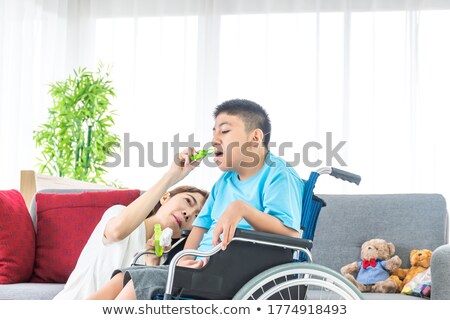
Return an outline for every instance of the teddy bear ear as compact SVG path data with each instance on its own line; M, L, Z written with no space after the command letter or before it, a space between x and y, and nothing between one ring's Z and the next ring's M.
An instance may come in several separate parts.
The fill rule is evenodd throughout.
M395 247L393 243L389 242L388 244L387 242L387 245L389 249L389 255L392 256L394 255L395 251Z
M410 257L411 257L417 253L419 251L417 250L411 250Z

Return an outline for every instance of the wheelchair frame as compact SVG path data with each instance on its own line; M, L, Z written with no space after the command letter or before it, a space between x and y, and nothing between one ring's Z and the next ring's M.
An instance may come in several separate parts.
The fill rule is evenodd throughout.
M309 178L305 183L305 188L303 196L301 226L303 231L302 238L294 238L249 230L237 229L235 234L226 251L222 251L220 244L206 252L195 250L184 250L174 255L170 263L167 283L164 295L164 300L172 300L174 294L184 297L202 299L306 299L311 297L316 300L318 293L320 298L337 299L362 299L362 295L357 288L344 277L333 270L313 263L313 259L310 251L319 213L322 207L327 205L324 201L313 194L316 181L320 175L325 174L356 184L360 183L361 177L346 171L330 167L325 167L311 173ZM177 262L186 255L210 258L207 264L201 269L194 269L175 266ZM236 257L232 258L234 247L238 249L244 247L250 270L240 269L236 264L243 262ZM222 280L229 277L238 279L233 282ZM236 281L241 281L246 284L241 287ZM269 255L270 259L262 258Z

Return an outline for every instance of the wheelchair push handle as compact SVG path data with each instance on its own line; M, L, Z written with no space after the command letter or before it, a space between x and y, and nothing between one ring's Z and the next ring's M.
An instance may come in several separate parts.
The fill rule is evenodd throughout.
M361 176L358 175L350 172L344 171L344 170L331 167L331 171L329 174L334 177L339 179L353 183L354 183L357 185L359 185L361 180Z

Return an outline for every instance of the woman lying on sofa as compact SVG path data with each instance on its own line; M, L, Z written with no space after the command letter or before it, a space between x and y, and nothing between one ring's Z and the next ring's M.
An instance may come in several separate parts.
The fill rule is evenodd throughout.
M113 270L124 267L129 265L135 253L144 248L152 247L155 224L160 224L162 230L170 227L173 231L173 239L180 238L182 230L192 229L192 223L208 197L208 192L191 186L183 186L167 191L171 187L183 179L198 165L199 161L186 161L194 153L193 149L186 149L178 155L170 168L157 183L128 206L116 205L107 210L91 235L79 258L76 266L69 278L64 288L54 299L85 299L89 297L95 299L97 294L105 294L100 289L107 283ZM154 265L159 264L159 259L152 254L152 258L147 260L147 264ZM122 289L122 281L121 277L115 277L111 285L114 286L116 280L118 288ZM106 288L109 293L112 288ZM187 164L181 167L180 163Z

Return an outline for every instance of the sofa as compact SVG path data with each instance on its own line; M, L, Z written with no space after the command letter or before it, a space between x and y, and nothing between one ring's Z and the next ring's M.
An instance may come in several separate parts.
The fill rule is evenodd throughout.
M314 262L339 271L342 266L359 258L361 243L372 238L382 238L395 244L397 253L403 261L402 268L409 268L409 252L413 249L433 249L431 299L450 299L450 246L448 242L448 215L444 198L437 194L396 194L394 195L318 195L328 204L321 211L316 229L312 253ZM99 219L106 206L119 200L117 194L102 200L99 191L91 190L87 193L94 192L92 197L83 196L83 190L45 190L34 196L30 211L31 219L36 230L36 250L33 273L27 281L0 285L0 299L52 299L64 286L64 279L68 277L77 257L95 224ZM45 217L49 204L52 210L52 216L66 215L63 225L74 225L77 233L84 235L76 240L77 245L69 250L70 262L62 274L55 278L55 274L60 273L61 250L64 250L64 243L73 242L74 233L68 236L60 230L53 230L61 236L59 240L50 235L40 236L39 225ZM42 248L50 243L46 237L50 237L59 256L57 260L47 256L51 263L47 261L42 262ZM364 298L371 299L422 299L402 294L383 294L367 293ZM137 190L122 195L120 201L125 204L139 195ZM42 263L46 263L46 279L42 274ZM76 215L82 215L83 219L74 224ZM89 206L95 207L95 212L86 213ZM72 207L72 211L69 215L63 206ZM84 200L81 205L78 196ZM111 194L110 190L102 195ZM36 280L36 272L39 276Z
M339 272L341 267L359 259L362 244L369 239L378 238L384 239L395 244L396 254L401 258L402 262L401 268L410 268L410 252L414 249L428 249L433 251L431 266L432 281L431 290L431 299L450 300L450 246L448 242L448 214L444 197L438 194L391 194L387 195L319 195L326 203L319 216L312 250L313 262L323 265ZM423 299L412 295L398 294L364 293L364 299Z
M102 216L106 209L116 204L128 205L141 194L141 190L96 190L74 189L50 189L38 191L32 199L29 211L20 193L16 190L0 191L0 300L10 299L19 300L50 300L63 289L64 285L75 266L79 256L90 235Z

